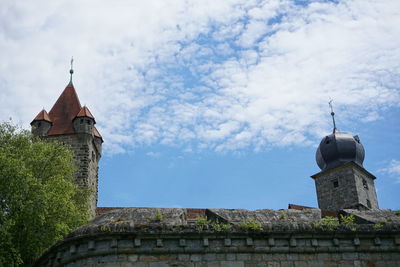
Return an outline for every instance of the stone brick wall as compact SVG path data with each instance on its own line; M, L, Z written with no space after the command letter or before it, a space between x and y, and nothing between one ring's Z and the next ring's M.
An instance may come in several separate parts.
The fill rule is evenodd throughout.
M206 266L219 267L231 266L236 267L252 267L275 266L280 267L313 266L400 266L400 214L395 211L386 210L378 211L367 211L345 210L346 215L353 215L361 220L364 224L339 225L328 230L316 227L316 223L321 222L321 213L319 209L301 210L262 210L192 209L126 208L113 210L103 214L71 233L63 240L48 250L37 262L35 266L58 266L157 267L175 267L179 266L200 267ZM210 222L211 227L199 228L198 222L193 222L192 214L206 215L208 219L215 218L214 222L223 220L232 226L229 231L216 231ZM262 230L243 230L240 221L254 219L263 225ZM386 223L381 222L382 218L387 218ZM158 220L154 214L159 214Z
M84 188L88 188L90 190L90 194L88 206L91 217L94 217L98 199L98 165L101 155L101 141L89 134L85 134L80 134L58 135L46 136L47 139L52 140L56 140L65 144L67 144L74 153L74 160L76 165L75 180L76 184Z
M196 267L205 266L225 267L288 266L400 266L400 237L385 233L377 234L349 233L343 234L323 233L315 234L298 232L294 233L235 234L231 233L197 234L134 234L130 233L122 234L113 234L70 240L61 244L39 262L37 266L108 266L157 267L190 266Z
M377 209L379 208L377 198L375 187L374 180L371 176L361 170L362 169L355 168L354 171L356 185L358 198L359 203L363 204L364 206L368 207L367 199L368 199L372 209Z
M338 211L340 209L356 207L360 205L374 209L378 208L376 193L374 183L374 177L353 162L348 163L338 167L312 176L315 180L319 208L326 210Z

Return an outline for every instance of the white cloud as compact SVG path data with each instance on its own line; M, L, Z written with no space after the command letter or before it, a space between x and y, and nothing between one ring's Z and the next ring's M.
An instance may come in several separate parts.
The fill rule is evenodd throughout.
M3 59L0 65L0 119L6 119L11 116L26 126L43 106L49 110L68 80L68 57L74 54L75 64L74 83L82 101L94 112L108 152L121 152L138 144L181 144L187 150L207 148L222 151L249 148L260 150L272 145L306 145L328 129L327 102L332 97L343 121L355 115L366 123L383 117L382 109L399 105L400 67L400 3L393 1L369 1L311 2L306 6L299 6L288 0L260 1L233 0L229 1L158 1L128 2L70 1L43 1L27 2L3 1L0 5L0 49Z
M400 183L400 160L392 159L389 163L387 167L380 170L379 171L379 172L388 174L389 175L395 178L398 183Z

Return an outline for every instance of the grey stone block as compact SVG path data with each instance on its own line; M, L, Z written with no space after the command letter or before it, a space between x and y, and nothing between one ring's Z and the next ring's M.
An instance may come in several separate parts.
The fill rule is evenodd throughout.
M226 254L226 260L229 261L235 261L236 259L236 254L231 253L227 253L229 254Z
M150 262L149 265L149 267L168 267L170 266L166 263L162 262Z
M202 255L198 254L193 254L190 256L190 260L195 262L203 260L202 259Z
M281 261L280 264L281 267L294 267L294 263L291 261Z
M217 257L218 256L214 253L208 253L204 255L203 258L204 261L216 261Z
M138 255L128 255L128 261L131 262L136 262L138 259Z
M88 243L88 250L95 250L95 241L94 240L90 240Z
M186 254L179 254L178 256L178 260L181 261L189 261L190 257L190 255Z
M240 261L224 261L220 262L220 267L245 267L244 262Z
M358 258L358 253L343 253L342 256L343 260L357 260Z

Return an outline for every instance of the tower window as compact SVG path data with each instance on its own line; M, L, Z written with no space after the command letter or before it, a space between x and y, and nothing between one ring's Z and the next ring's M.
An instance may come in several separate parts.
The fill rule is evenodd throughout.
M38 127L41 127L41 122L38 122Z
M339 185L338 180L333 180L333 187L335 188L339 187Z
M82 119L80 119L80 124L82 124L84 120Z
M366 200L368 208L371 208L371 205L370 200L366 199L368 200Z
M91 121L90 120L86 120L87 124L90 125L91 125Z
M362 181L364 189L368 190L369 188L368 189L368 184L366 180L364 179L362 179Z

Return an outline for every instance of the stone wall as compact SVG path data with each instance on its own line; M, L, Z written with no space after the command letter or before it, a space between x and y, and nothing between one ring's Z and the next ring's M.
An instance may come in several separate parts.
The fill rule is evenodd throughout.
M71 134L67 135L58 135L46 136L46 139L51 140L55 140L67 144L74 153L74 159L76 167L75 178L75 183L83 188L87 188L90 190L90 194L88 206L91 217L94 217L98 199L98 165L101 155L101 141L89 134Z
M374 181L375 177L370 174L364 169L353 162L348 163L340 166L317 174L312 176L315 180L319 208L326 210L337 211L346 208L354 208L361 205L364 207L374 209L378 209L378 206Z
M400 237L391 236L390 234L334 233L325 234L295 233L231 234L200 234L196 235L180 234L126 234L99 236L88 238L76 239L59 245L55 251L41 262L38 266L135 266L146 267L191 266L195 267L199 266L244 266L337 266L400 266Z
M204 266L223 267L252 267L273 266L279 267L292 266L400 266L400 214L392 211L383 211L375 215L370 210L366 213L357 211L358 216L363 216L364 225L349 225L327 230L320 230L314 224L321 221L320 210L314 209L304 211L290 210L260 210L256 211L216 209L199 211L218 221L222 218L233 227L228 231L217 231L207 227L199 229L197 224L191 220L193 209L171 209L127 208L112 211L99 216L88 224L76 230L46 252L35 265L37 266L95 266L120 267L124 266L141 267L175 267L179 266L200 267ZM243 230L240 226L240 220L257 218L263 226L261 231ZM380 216L388 216L394 219L384 225L370 224L370 220ZM346 214L353 214L353 210L346 210Z

